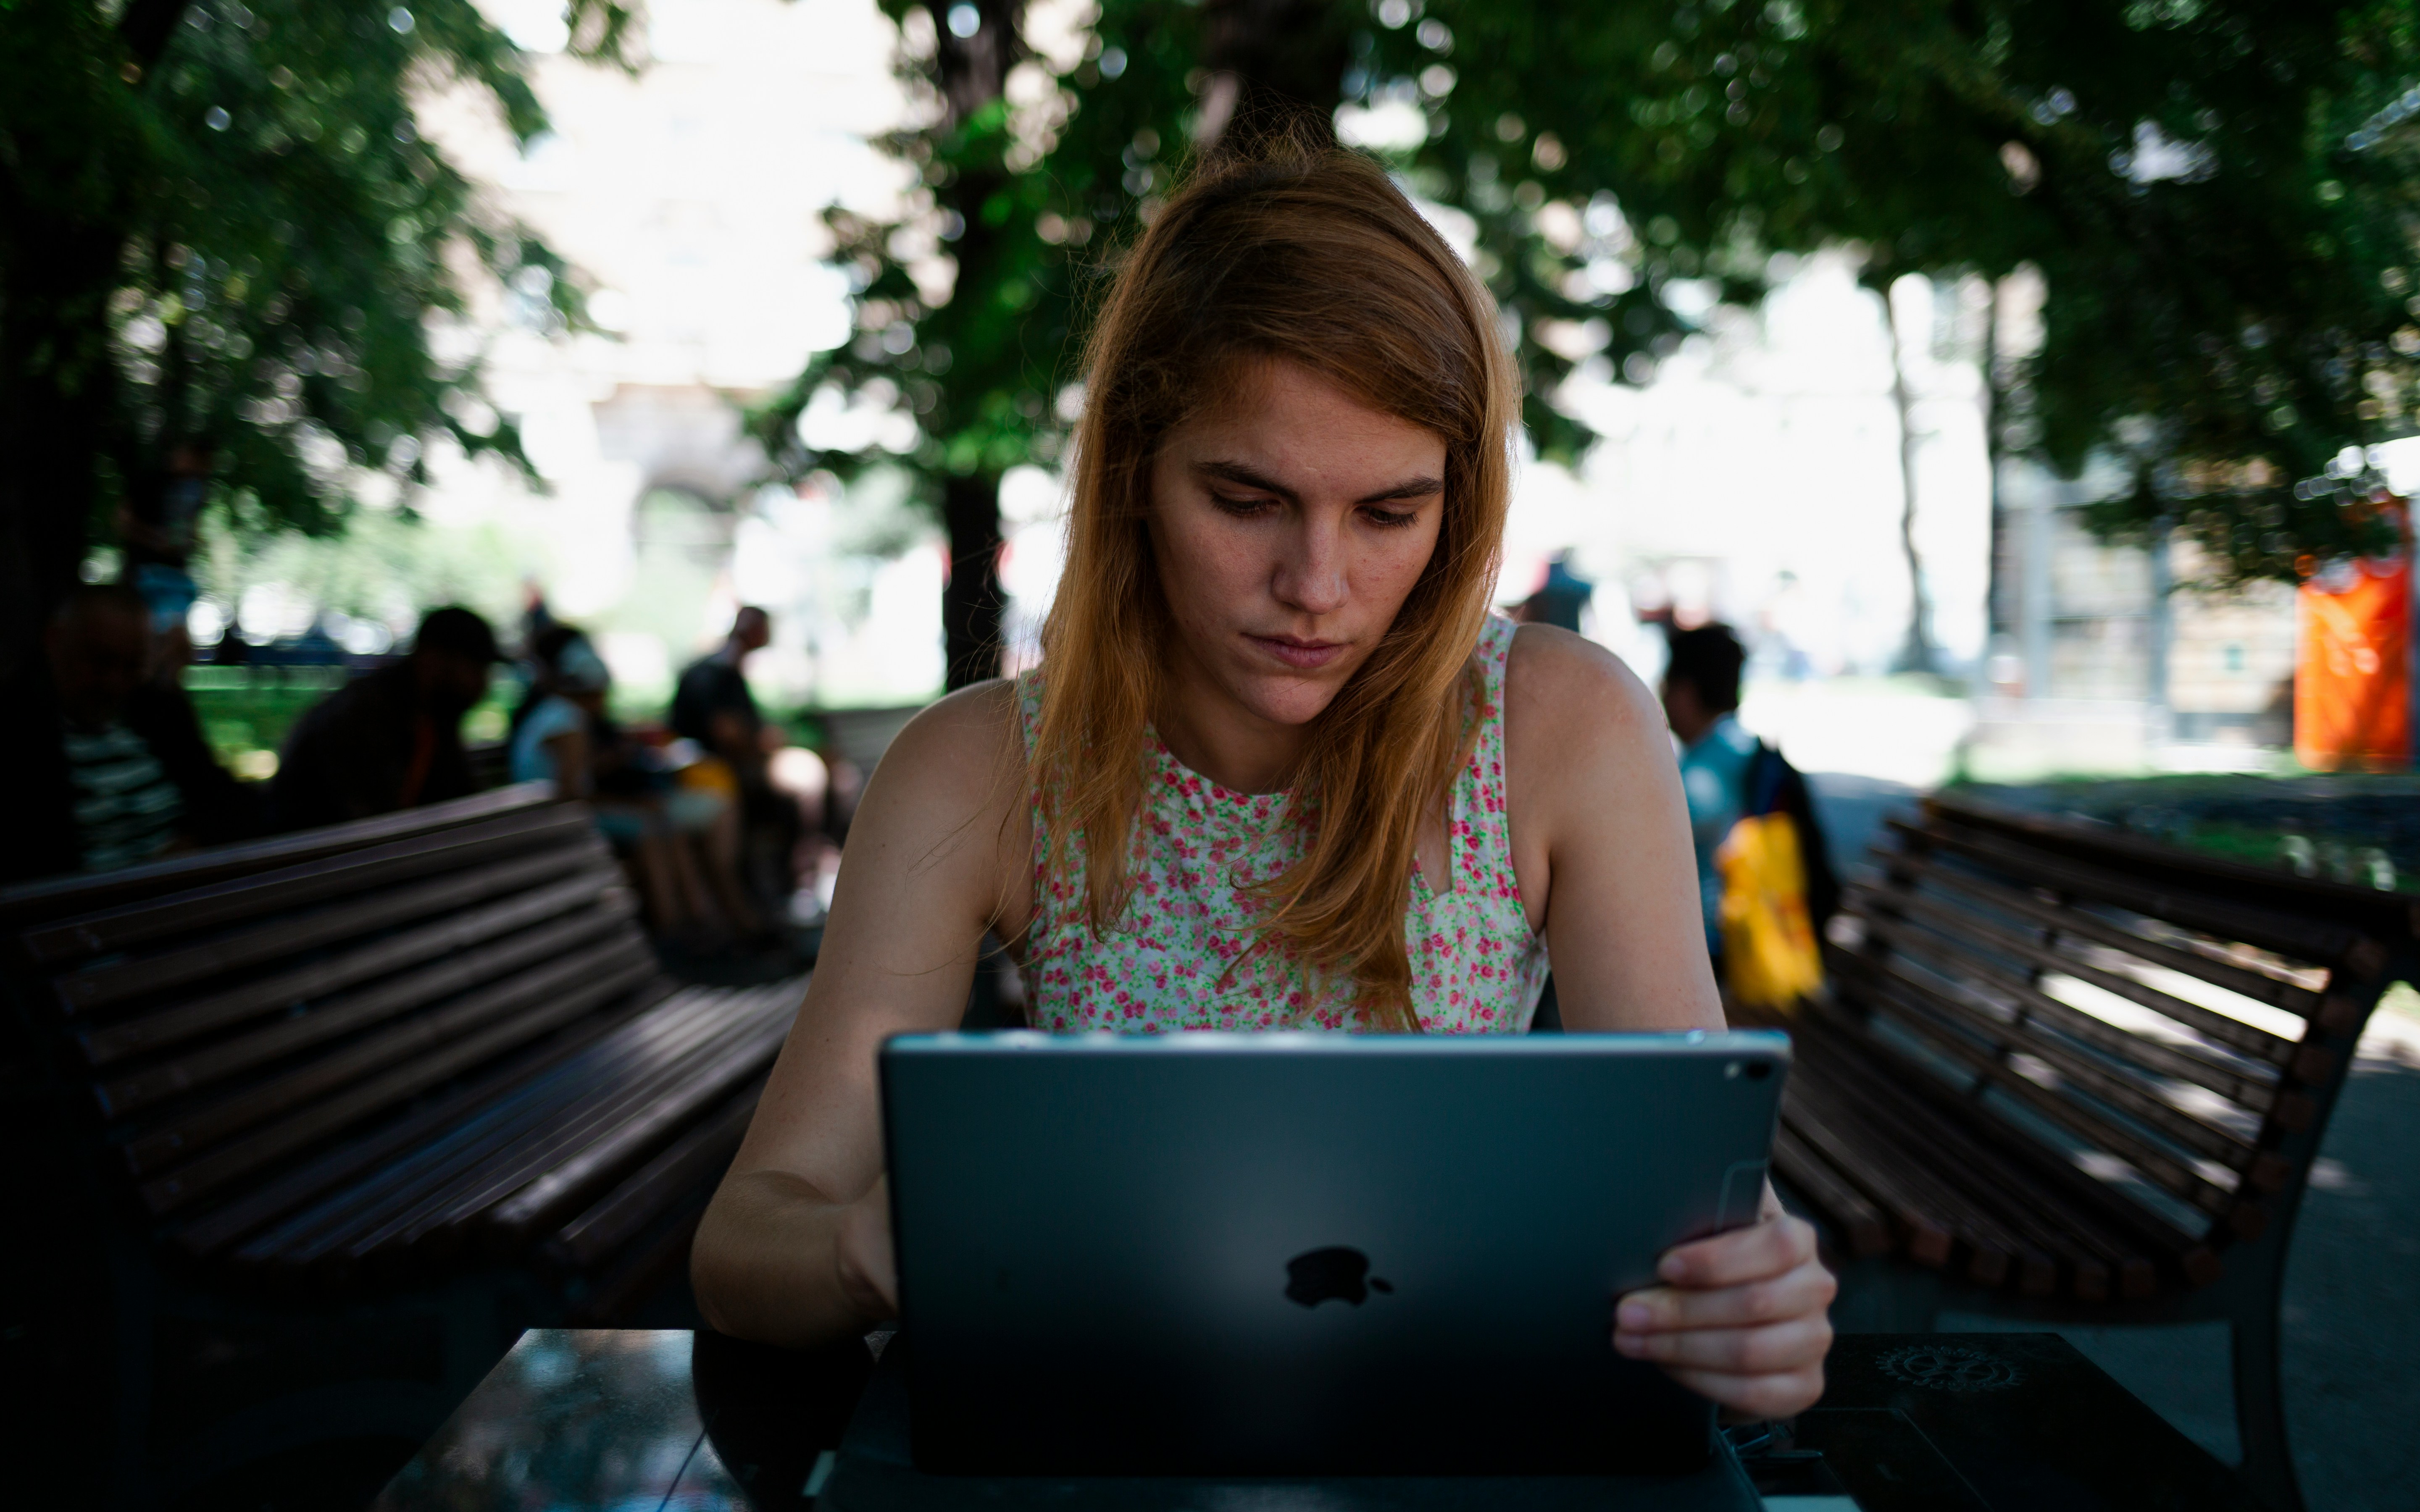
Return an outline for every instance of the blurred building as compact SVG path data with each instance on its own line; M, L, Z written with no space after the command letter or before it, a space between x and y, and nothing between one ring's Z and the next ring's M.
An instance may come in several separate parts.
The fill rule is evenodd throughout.
M835 489L764 489L765 455L740 430L739 406L787 384L814 353L849 336L844 276L827 265L826 205L884 208L908 186L867 140L899 124L907 105L890 67L896 32L867 0L654 0L644 16L649 66L636 75L567 57L560 0L481 0L485 8L536 61L534 83L553 129L522 147L458 95L426 101L421 124L473 177L492 186L496 210L539 231L576 269L599 334L556 330L544 282L489 292L450 334L455 357L484 356L495 407L517 423L547 488L535 494L498 467L442 466L422 511L438 524L510 519L528 560L519 564L558 615L590 626L626 689L659 693L683 661L719 640L738 602L763 602L775 611L775 640L751 673L789 698L928 690L939 682L938 572L895 529L871 551L845 552L847 500ZM861 639L888 651L870 663L857 654ZM930 671L911 654L928 628Z
M2197 589L2198 562L2186 542L2157 551L2102 545L2083 525L2083 507L2126 485L2115 469L2090 469L2078 480L2061 480L2037 465L2009 459L2001 465L1992 599L1993 653L1980 694L1970 766L1980 777L2024 777L2042 772L2164 769L2254 770L2275 764L2288 743L2296 624L2292 591L2281 583L2219 595Z

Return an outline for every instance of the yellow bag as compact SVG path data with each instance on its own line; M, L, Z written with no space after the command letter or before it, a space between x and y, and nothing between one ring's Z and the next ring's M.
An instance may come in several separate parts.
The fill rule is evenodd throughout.
M1786 812L1738 820L1716 850L1715 862L1723 882L1719 914L1727 986L1732 998L1746 1007L1786 1009L1817 988L1823 980L1821 959L1806 903L1806 876L1795 825Z

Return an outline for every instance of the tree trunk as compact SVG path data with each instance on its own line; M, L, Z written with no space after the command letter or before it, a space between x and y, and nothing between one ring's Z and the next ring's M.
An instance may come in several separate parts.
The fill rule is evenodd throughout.
M120 255L128 237L122 184L103 201L79 200L62 215L54 186L72 171L55 162L0 166L0 687L11 683L38 653L41 630L54 608L79 579L101 492L100 461L116 439L117 378L109 347L108 301L118 281ZM189 7L186 0L135 0L119 19L117 32L139 79L159 58ZM96 165L101 181L116 181L120 165ZM132 87L133 82L101 77L95 88ZM83 150L106 153L106 144L86 142ZM49 196L36 187L45 177L54 188Z
M999 515L999 475L980 471L943 479L942 516L948 540L949 568L942 597L947 688L954 689L1001 675L1003 595L998 571L1003 538ZM963 121L1001 96L1009 70L1023 54L1021 40L1022 0L975 0L979 23L971 36L958 37L947 24L953 0L925 0L936 27L939 83L953 122ZM959 288L987 286L987 265L998 255L998 232L982 209L1001 183L994 173L970 171L954 176L940 191L939 200L958 215L962 232L951 250L958 265Z
M1001 675L1001 625L1003 597L998 567L1002 542L999 516L999 478L991 473L948 478L943 488L943 517L948 534L949 571L942 594L948 688L954 689Z
M1197 145L1207 148L1233 133L1247 135L1305 119L1330 132L1350 57L1356 8L1321 0L1210 0L1203 12L1202 61L1208 74L1195 130Z
M1892 350L1892 393L1900 428L1900 453L1903 486L1903 504L1899 532L1911 580L1910 618L1903 645L1893 670L1933 675L1940 668L1931 626L1931 609L1915 532L1916 507L1917 443L1912 421L1913 396L1908 384L1903 337L1895 302L1887 286L1883 292Z
M116 374L108 348L107 303L122 239L113 226L62 223L35 209L0 168L0 214L12 218L4 285L0 285L0 683L14 678L34 655L50 612L78 580L99 497L98 462L108 447L114 424Z

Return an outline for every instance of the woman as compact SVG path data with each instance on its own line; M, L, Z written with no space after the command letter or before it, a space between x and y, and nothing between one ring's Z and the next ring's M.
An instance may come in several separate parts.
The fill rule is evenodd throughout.
M744 1144L701 1227L692 1270L703 1312L721 1331L796 1345L837 1337L893 1315L894 1288L875 1084L876 1049L888 1034L954 1027L987 929L1022 961L1032 1023L1046 1029L1326 1026L1491 1033L1527 1029L1551 953L1566 1026L1576 1030L1675 1030L1723 1026L1699 927L1686 814L1656 702L1615 658L1572 634L1490 618L1518 394L1491 303L1456 257L1373 163L1346 152L1284 145L1207 173L1170 202L1129 256L1092 343L1066 561L1037 674L959 691L917 717L891 748L858 810L813 985ZM1622 1300L1610 1343L1739 1412L1785 1415L1820 1396L1832 1280L1768 1190L1760 1224L1671 1251L1653 1288Z
M750 921L728 855L736 850L736 813L711 791L678 787L645 763L645 750L623 735L606 714L611 672L583 632L559 623L544 630L530 646L533 684L512 721L508 743L509 773L515 782L549 781L559 796L589 801L597 825L624 858L658 938L700 950L727 944L733 931L726 918Z

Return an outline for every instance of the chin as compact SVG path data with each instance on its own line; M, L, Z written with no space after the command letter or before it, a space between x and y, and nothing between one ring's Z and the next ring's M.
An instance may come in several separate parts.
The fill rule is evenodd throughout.
M1290 726L1307 725L1320 716L1333 702L1341 688L1342 681L1300 679L1263 673L1245 678L1233 690L1237 701L1258 717L1273 724Z

